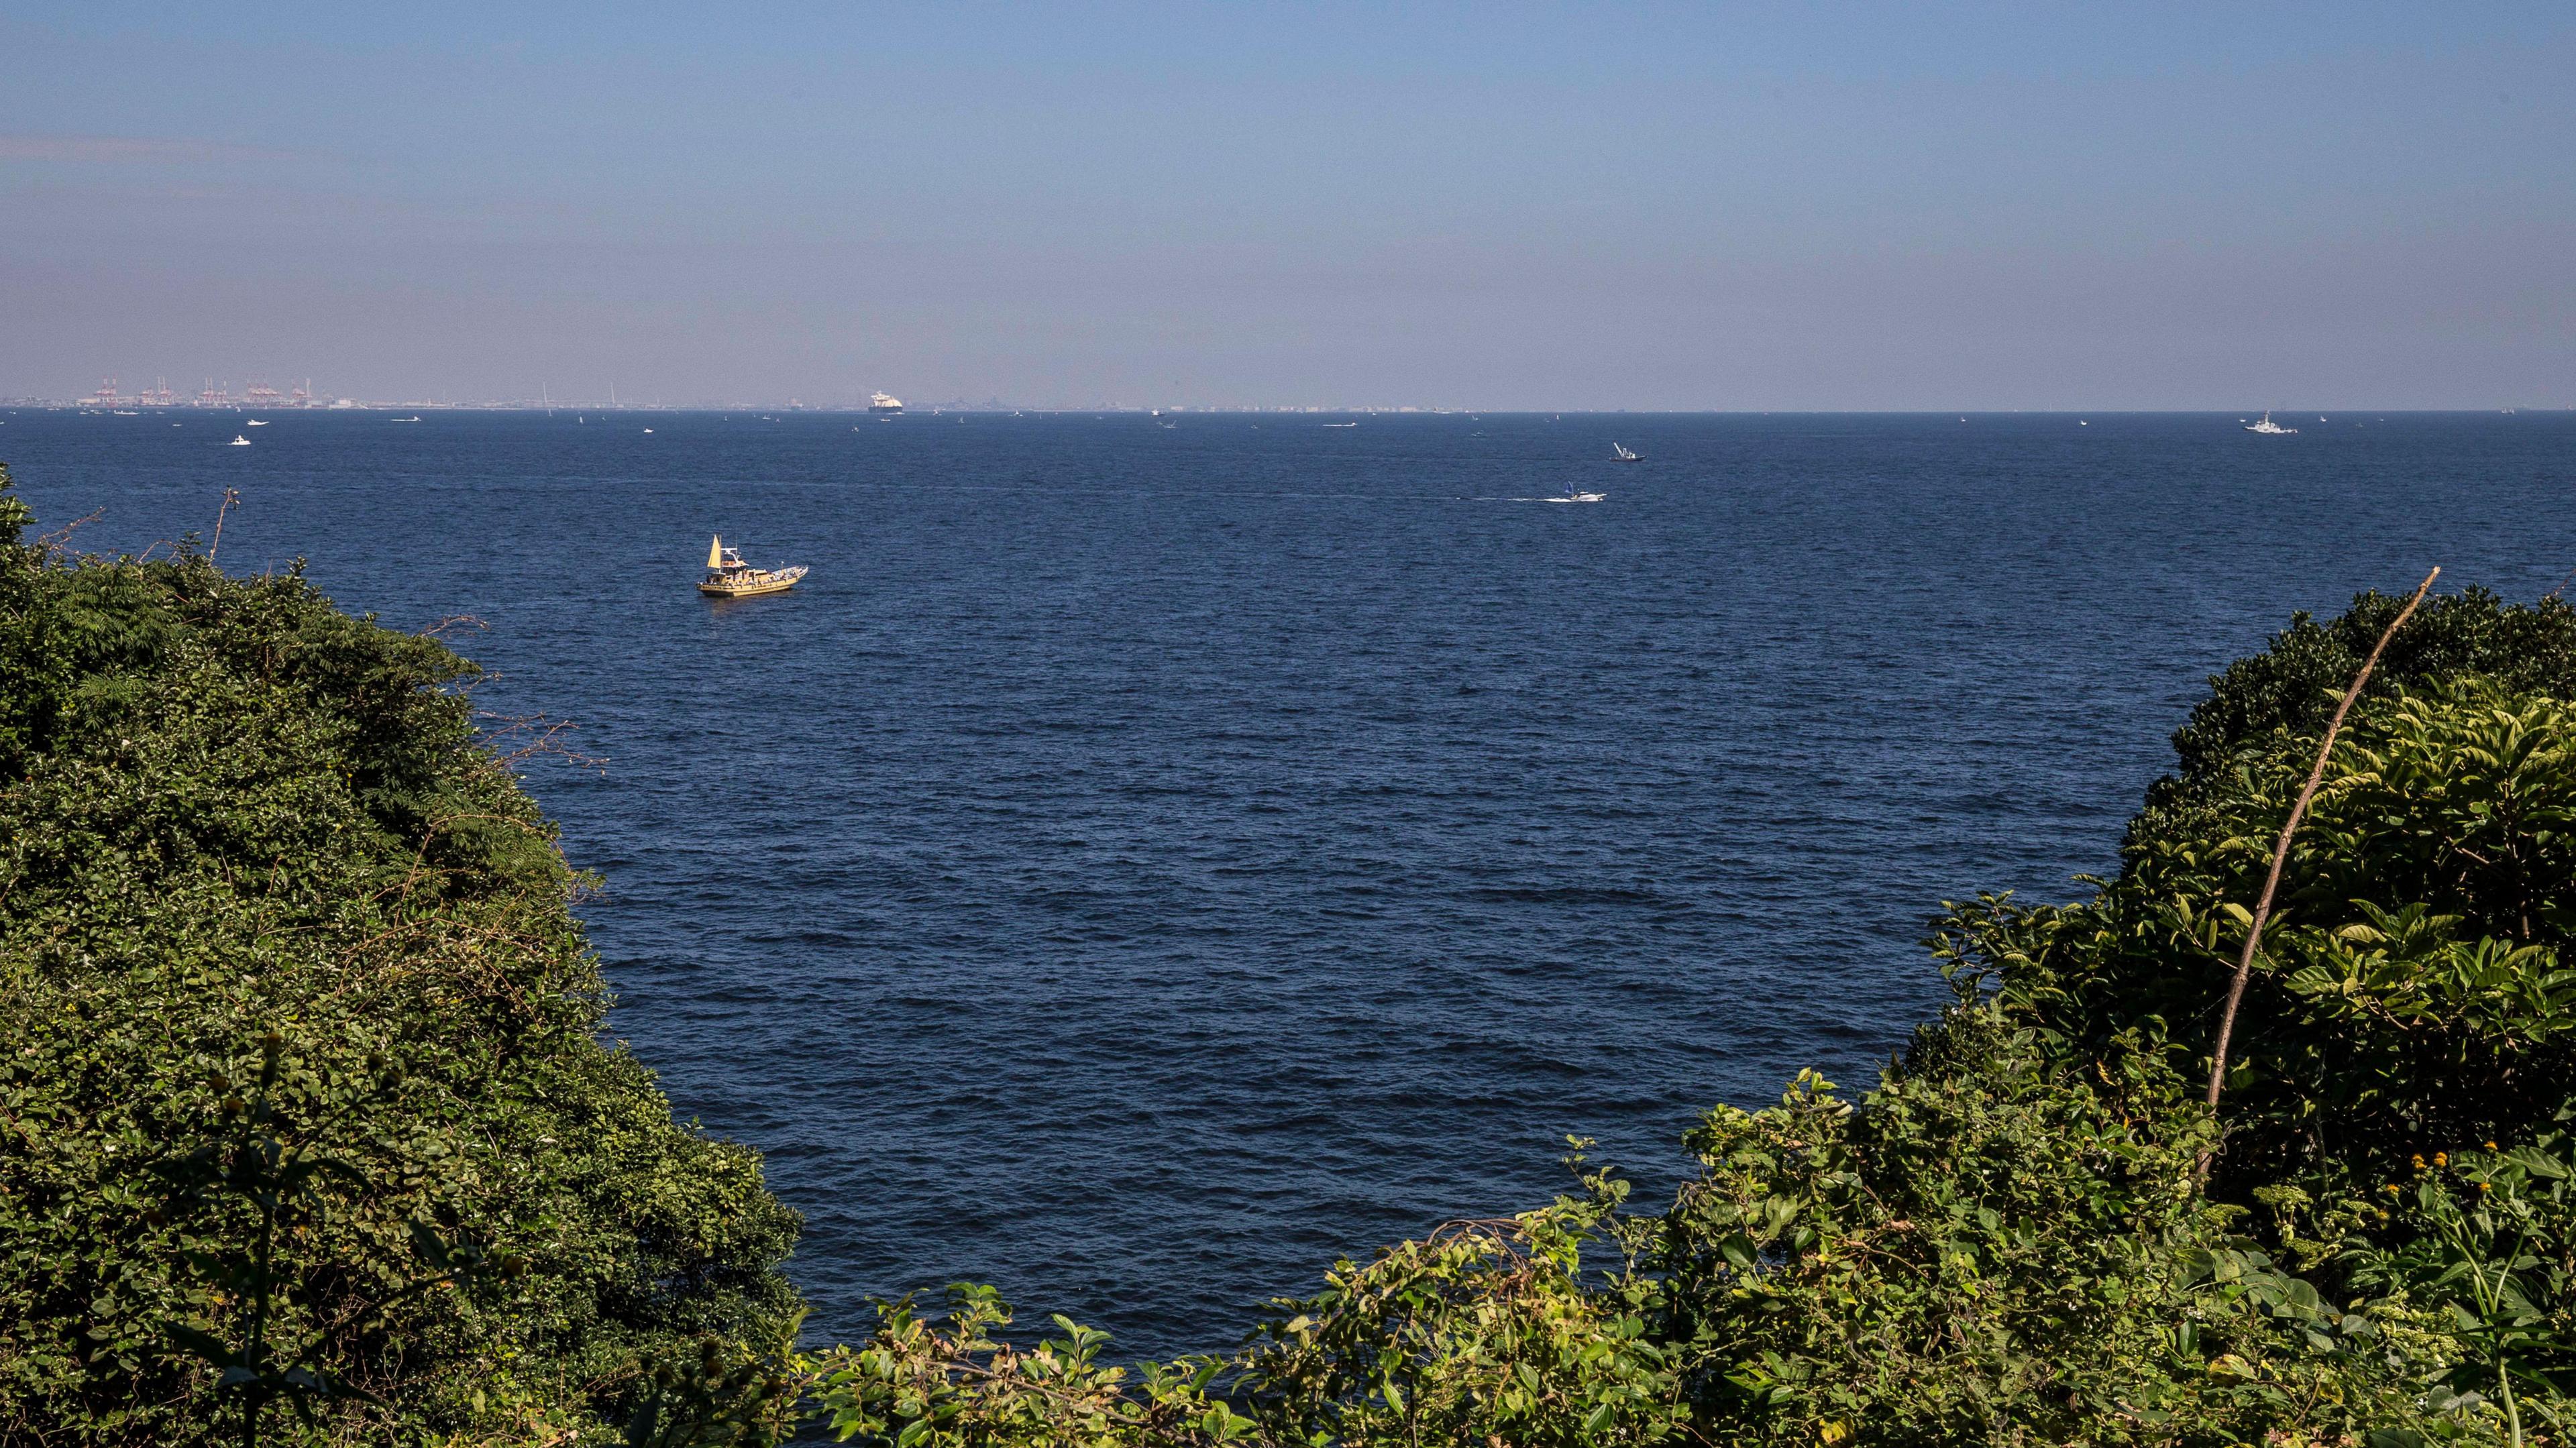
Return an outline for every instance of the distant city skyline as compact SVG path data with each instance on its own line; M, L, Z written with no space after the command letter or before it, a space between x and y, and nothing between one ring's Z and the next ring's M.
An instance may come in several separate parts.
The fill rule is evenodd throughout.
M193 396L207 379L404 402L575 395L697 406L849 405L872 390L1047 408L1373 406L1506 410L2025 410L2560 407L2576 399L2575 11L2544 4L2061 7L1990 3L1931 6L1107 7L1067 13L792 5L748 13L572 6L333 14L22 4L1 20L0 397L71 399L160 379Z

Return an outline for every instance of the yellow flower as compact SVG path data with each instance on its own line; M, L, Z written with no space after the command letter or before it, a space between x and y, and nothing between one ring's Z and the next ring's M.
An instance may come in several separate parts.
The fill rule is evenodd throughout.
M2437 1152L2433 1159L2435 1167L2448 1167L2447 1154L2443 1152Z

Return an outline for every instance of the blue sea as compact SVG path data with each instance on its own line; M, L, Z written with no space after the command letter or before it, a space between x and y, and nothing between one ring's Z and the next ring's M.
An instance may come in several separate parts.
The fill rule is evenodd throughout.
M807 1220L792 1273L816 1302L815 1337L864 1333L871 1298L967 1278L1110 1329L1125 1355L1230 1347L1267 1297L1312 1289L1335 1256L1552 1197L1569 1134L1660 1196L1686 1167L1676 1138L1711 1103L1761 1104L1810 1064L1857 1092L1946 994L1919 941L1941 901L1999 889L2063 899L2101 870L2206 676L2289 620L2423 575L2530 599L2576 570L2576 415L2297 414L2295 437L2256 437L2223 415L1661 416L929 415L464 413L107 416L0 410L0 452L48 529L98 510L73 542L106 553L213 529L222 490L238 488L219 561L250 573L303 561L330 596L404 630L467 614L445 636L493 672L474 697L493 717L568 720L590 765L539 760L527 780L605 890L583 912L618 999L611 1021L690 1118L766 1152L770 1182ZM715 532L755 563L812 567L792 594L717 603L692 588Z

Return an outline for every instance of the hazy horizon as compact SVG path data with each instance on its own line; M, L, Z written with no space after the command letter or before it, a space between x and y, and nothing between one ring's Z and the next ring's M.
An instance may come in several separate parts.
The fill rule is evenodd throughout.
M192 395L205 378L385 401L579 396L696 406L999 398L1027 408L1315 406L1642 412L2449 410L2576 403L2575 14L2556 6L2154 6L2108 13L1986 4L1852 9L1512 6L1272 11L1130 5L1083 13L786 6L751 14L648 7L304 15L27 5L1 19L0 396L77 397L109 376Z

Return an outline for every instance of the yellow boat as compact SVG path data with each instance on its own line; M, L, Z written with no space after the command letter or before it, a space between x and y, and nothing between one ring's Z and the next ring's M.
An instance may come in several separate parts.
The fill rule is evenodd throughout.
M802 579L809 570L804 566L798 565L772 570L754 568L745 564L736 550L722 546L720 535L712 538L706 565L710 573L698 585L701 592L712 596L732 598L785 591Z

